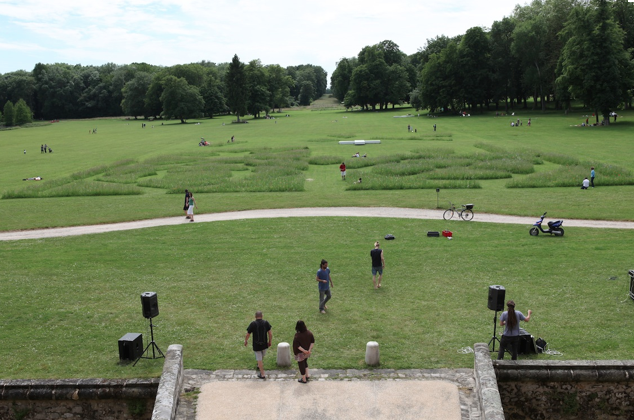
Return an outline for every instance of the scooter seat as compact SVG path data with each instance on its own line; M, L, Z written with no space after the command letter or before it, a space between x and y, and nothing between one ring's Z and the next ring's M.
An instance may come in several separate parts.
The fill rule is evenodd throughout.
M563 222L562 220L559 220L555 221L551 221L547 223L549 227L554 226L552 225L558 226L562 224Z

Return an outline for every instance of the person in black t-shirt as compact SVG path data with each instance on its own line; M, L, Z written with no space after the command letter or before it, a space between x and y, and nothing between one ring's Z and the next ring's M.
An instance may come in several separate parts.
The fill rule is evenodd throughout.
M375 247L370 253L372 261L372 268L373 280L374 288L377 289L381 287L382 276L385 265L385 261L383 253L383 250L379 248L380 244L377 240L374 245ZM379 274L378 281L376 277L377 273Z
M247 346L249 338L253 333L253 339L252 344L256 359L259 371L257 375L259 379L265 379L265 374L263 366L263 358L266 353L266 349L270 347L272 343L272 337L271 326L268 321L262 319L262 312L258 310L255 314L255 321L251 322L247 329L247 333L245 337L244 345ZM267 339L267 334L268 336L268 342Z

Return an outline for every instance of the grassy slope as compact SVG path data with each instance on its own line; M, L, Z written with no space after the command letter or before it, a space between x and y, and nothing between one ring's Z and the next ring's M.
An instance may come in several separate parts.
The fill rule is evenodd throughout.
M185 344L185 365L189 368L242 368L254 365L251 352L240 345L253 311L261 308L274 326L275 342L291 340L295 321L302 317L318 338L314 367L362 367L365 342L372 339L381 342L383 368L467 367L473 358L457 353L460 348L491 338L493 313L486 308L487 286L502 283L521 311L535 310L529 330L571 359L628 359L632 347L630 309L626 286L634 232L567 228L565 238L529 237L528 227L437 221L312 218L197 224L81 237L1 243L0 338L5 348L0 357L5 378L157 376L163 361L143 361L134 369L117 365L116 340L128 332L150 333L140 311L139 293L152 289L160 294L157 341L163 350L174 342ZM484 141L509 147L519 145L632 167L629 115L609 129L568 127L582 118L533 114L533 127L509 128L507 119L486 116L466 118L392 118L412 110L384 113L295 112L291 118L222 126L228 119L203 120L200 125L160 124L141 130L141 123L115 120L64 122L48 127L0 132L0 189L22 187L22 177L41 175L48 179L126 158L140 159L170 153L207 153L237 147L308 145L315 154L349 156L355 151L389 154L425 147L451 146L458 152L473 152L475 143ZM504 189L504 181L484 181L482 190L440 191L441 201L474 202L477 210L535 216L546 210L555 217L632 219L631 187L596 188L585 192L576 189ZM182 214L180 196L149 189L144 196L0 200L0 226L2 230L118 221ZM282 194L197 194L200 211L334 205L436 207L436 191L346 192L336 165L310 167L305 192ZM374 240L393 232L398 240L383 244L388 259L384 289L372 290L368 254ZM319 316L314 273L321 257L330 260L335 286L329 315ZM452 142L428 141L422 131L433 123L452 132ZM338 146L339 139L375 138L392 137L379 146ZM217 148L197 148L198 137L223 142L232 135L245 143ZM426 230L453 229L454 241L426 238ZM45 142L54 147L54 155L39 155L39 144ZM417 141L406 130L407 123L419 129ZM266 368L274 368L274 357L266 358ZM97 126L96 136L87 132Z
M520 113L524 122L531 116L533 127L509 128L509 118L489 114L467 118L447 117L393 118L414 111L408 108L382 113L351 113L331 111L295 111L290 118L252 121L248 124L232 125L228 117L200 121L200 125L169 122L161 127L160 122L141 130L141 121L108 120L63 122L46 127L0 132L0 191L24 186L22 178L39 175L51 180L76 171L129 158L143 160L154 156L176 153L226 153L235 149L288 146L309 146L313 155L339 155L343 161L358 150L372 156L398 153L426 147L452 147L459 153L473 153L475 143L486 142L509 148L524 147L576 156L583 160L598 161L632 167L634 158L630 152L631 132L634 126L627 113L611 128L583 128L569 126L581 120L581 114L564 116ZM482 190L445 190L439 195L443 207L447 201L476 203L476 211L522 215L537 215L547 210L550 214L565 218L632 220L633 187L596 188L586 194L575 188L511 189L504 188L505 180L481 181ZM180 214L181 196L168 195L162 190L147 189L143 196L0 200L0 230L9 230L122 221ZM435 190L375 191L345 191L345 183L339 182L337 165L324 167L312 166L305 176L314 180L306 183L306 193L201 194L197 196L201 213L258 208L309 206L368 206L437 207ZM360 147L338 145L338 140L384 138L383 144ZM432 141L432 123L437 123L439 133L450 132L452 141ZM201 148L196 145L201 136L214 143L223 143L223 147ZM38 146L45 141L56 151L51 155L40 155ZM232 135L241 143L227 146L224 142ZM407 123L418 129L418 133L406 133ZM98 135L87 134L92 127L98 127ZM597 186L602 181L598 173Z

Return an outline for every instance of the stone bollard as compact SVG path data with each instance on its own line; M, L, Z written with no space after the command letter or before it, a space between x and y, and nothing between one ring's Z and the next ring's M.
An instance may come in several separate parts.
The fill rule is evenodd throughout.
M378 342L371 341L367 343L366 350L365 363L370 366L377 366L380 364L379 351L379 346Z
M280 342L277 347L277 365L281 367L290 367L291 365L290 345L286 342Z

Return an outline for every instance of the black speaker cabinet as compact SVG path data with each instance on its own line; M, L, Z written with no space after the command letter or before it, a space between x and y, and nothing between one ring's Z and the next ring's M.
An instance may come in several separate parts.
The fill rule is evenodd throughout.
M144 318L153 318L159 315L159 310L158 305L157 294L154 292L145 292L141 294L142 310Z
M143 341L142 334L138 333L128 333L118 340L119 356L120 360L126 360L133 361L137 359L142 355L143 351Z
M505 287L498 285L489 285L488 304L488 309L496 311L500 311L504 309L505 291Z

